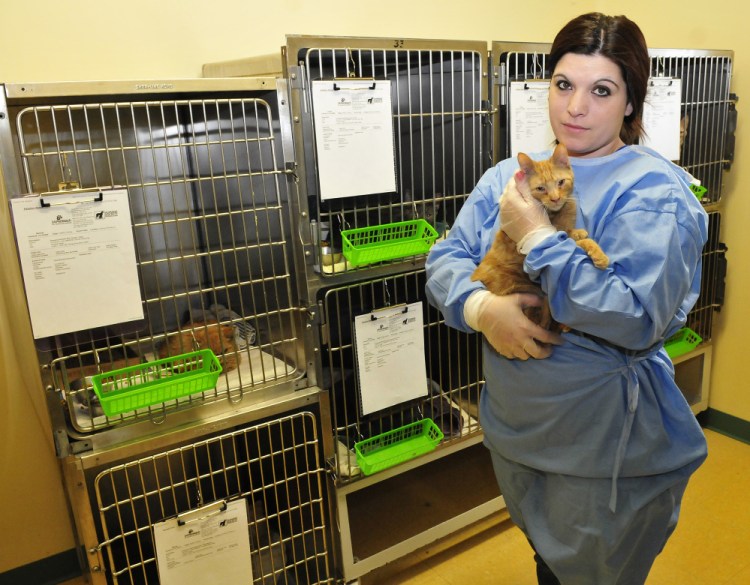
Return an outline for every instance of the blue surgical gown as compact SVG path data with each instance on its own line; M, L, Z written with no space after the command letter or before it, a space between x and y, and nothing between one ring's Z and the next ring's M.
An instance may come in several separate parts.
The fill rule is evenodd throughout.
M619 517L610 527L648 521L642 510L660 494L676 489L706 459L706 440L690 408L675 382L672 364L662 342L681 328L700 291L701 253L707 237L707 215L689 188L691 175L653 151L641 146L628 146L601 158L572 158L578 207L577 223L598 242L611 261L606 271L595 267L582 249L562 232L548 237L528 253L524 270L546 292L554 318L572 329L548 359L506 360L484 342L485 385L480 404L480 418L487 446L521 477L527 471L546 477L588 479L601 491L607 486L605 509L594 514L589 510L571 518L568 513L581 485L568 481L572 494L538 504L548 508L521 516L522 503L513 499L530 498L526 488L504 495L512 517L530 535L544 523L546 535L555 532L555 505L566 508L557 523L576 524L578 535L562 537L548 550L538 551L564 582L624 583L628 565L611 560L622 556L621 551L588 550L577 540L583 533L600 540L617 541L617 535L604 538L603 522ZM499 227L499 197L518 165L515 159L508 159L485 172L462 208L447 238L433 247L427 259L427 297L442 312L448 326L471 332L463 317L464 301L481 283L470 281L470 276L491 245ZM581 559L588 557L589 572L576 575ZM677 513L680 497L672 499ZM544 538L532 536L535 546ZM674 526L674 517L662 540ZM546 159L550 152L534 156ZM650 566L648 559L636 560Z

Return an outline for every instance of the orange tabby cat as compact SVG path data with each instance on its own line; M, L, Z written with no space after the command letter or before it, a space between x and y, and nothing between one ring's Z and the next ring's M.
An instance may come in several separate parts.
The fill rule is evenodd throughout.
M218 358L225 372L237 368L240 360L240 354L237 350L234 327L230 325L221 325L215 320L207 320L205 321L193 321L184 326L179 334L171 335L165 343L160 346L158 353L160 358L178 355L202 349L211 349Z
M566 148L562 144L558 144L549 160L535 161L523 153L519 153L518 158L521 172L517 174L516 179L519 189L527 188L528 192L544 206L554 227L565 232L584 249L597 267L603 269L608 266L609 260L595 241L589 238L585 229L575 229L576 213L576 203L573 197L573 173ZM481 281L493 294L504 295L516 293L532 293L541 297L545 296L539 285L533 283L523 269L524 256L517 251L515 243L500 229L491 248L472 275L471 279ZM542 307L530 307L523 310L529 318L544 328L565 332L568 328L555 322L551 316L549 306L545 300Z

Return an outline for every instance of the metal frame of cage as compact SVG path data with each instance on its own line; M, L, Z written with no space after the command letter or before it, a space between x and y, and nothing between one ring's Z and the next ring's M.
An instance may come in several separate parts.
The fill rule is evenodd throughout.
M699 347L675 360L682 370L690 369L694 376L678 376L681 386L696 413L708 407L712 328L714 313L721 309L726 271L725 246L720 240L720 206L723 184L723 173L730 168L734 158L734 132L736 125L735 97L730 87L734 51L723 50L649 49L652 77L682 79L681 114L686 133L681 146L681 159L677 162L699 180L707 190L701 200L709 215L709 235L703 251L702 282L701 293L687 319L687 325L703 339ZM508 94L510 82L549 79L551 74L547 61L550 43L494 42L491 49L492 101L498 111L499 121L493 139L498 159L510 156L510 112ZM691 377L701 380L697 388ZM690 364L691 360L700 363L698 368Z
M701 291L694 307L688 315L686 326L698 334L705 343L712 341L714 314L722 308L724 297L724 279L726 272L726 247L721 241L721 214L719 210L708 209L708 238L702 254L702 270Z
M77 189L127 188L144 310L144 320L35 340L55 441L79 538L89 557L81 559L95 583L133 583L152 561L143 547L156 519L189 510L221 497L248 497L259 490L278 491L277 498L287 498L299 477L314 477L317 491L311 501L287 506L286 514L316 511L305 524L288 525L283 536L288 544L329 530L330 500L321 478L323 453L331 451L328 432L318 439L319 427L328 428L328 404L315 384L315 371L310 366L315 345L308 307L302 305L299 284L304 262L295 237L296 182L284 162L290 158L289 132L283 80L267 79L184 80L158 83L117 82L3 85L0 94L0 143L5 199L28 193L70 193ZM92 392L91 375L154 360L163 351L170 355L207 345L212 326L227 334L215 351L225 367L215 389L114 416L104 415ZM296 469L288 476L277 473L269 485L208 495L169 508L164 501L193 481L212 485L238 474L239 463L232 463L219 432L236 438L237 430L270 415L265 428L286 425L284 416L303 407L315 411L284 433L282 440L260 447L256 458L286 461ZM154 449L194 449L217 442L220 458L196 459L193 479L168 473L155 484L106 504L92 476L104 463L139 469L137 479L144 481L144 466L155 466ZM310 561L327 565L316 582L306 575L303 582L334 583L333 538L327 537L310 553L295 548L287 557L295 571ZM285 574L260 568L254 582L297 582ZM119 519L138 516L139 528L110 526L109 510ZM116 541L133 541L115 555ZM130 478L126 478L126 490L136 489ZM146 502L159 499L159 511Z

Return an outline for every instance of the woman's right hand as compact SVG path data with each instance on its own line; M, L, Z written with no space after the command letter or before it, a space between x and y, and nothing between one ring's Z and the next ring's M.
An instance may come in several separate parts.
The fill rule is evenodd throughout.
M493 348L500 354L507 358L525 360L530 358L541 359L549 357L552 352L552 346L562 344L562 337L539 326L530 320L523 312L524 307L539 307L544 300L533 294L515 294L500 296L490 293L483 299L479 310L477 322L479 329Z

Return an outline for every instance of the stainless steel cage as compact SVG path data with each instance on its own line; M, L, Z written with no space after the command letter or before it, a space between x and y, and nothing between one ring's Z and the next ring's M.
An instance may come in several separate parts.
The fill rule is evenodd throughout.
M316 415L309 411L299 411L213 433L196 440L185 434L160 438L175 445L163 450L159 441L143 446L149 450L134 456L121 449L81 458L67 474L79 504L90 504L92 525L83 526L82 532L94 583L148 585L160 582L156 556L155 526L170 518L185 519L200 513L208 504L244 499L247 507L253 583L272 584L337 583L335 565L331 553L331 533Z
M282 118L274 79L214 82L198 81L161 85L139 84L5 86L4 104L10 114L3 125L3 144L16 153L16 164L4 169L9 196L90 188L125 187L129 199L144 314L143 321L69 333L37 340L46 382L64 406L64 415L53 417L73 435L97 433L139 422L162 422L168 413L199 405L236 403L267 398L282 386L290 388L309 383L303 380L307 369L304 312L299 303L297 271L289 199L295 192L284 165L281 142ZM215 390L112 417L103 414L92 391L91 374L211 346L224 364L224 372Z
M704 204L719 203L723 188L723 172L729 169L734 159L734 135L736 124L735 96L731 94L730 84L732 75L733 51L708 51L660 49L650 49L652 77L678 78L682 80L681 117L684 133L679 164L699 180L708 191L704 196Z
M293 172L287 169L289 122L282 81L267 78L248 80L184 80L177 82L128 82L4 85L0 94L0 142L4 196L9 199L29 193L69 193L81 189L124 188L128 195L144 319L35 340L56 443L80 543L86 553L82 563L95 583L157 583L152 531L155 523L216 501L244 498L251 512L248 526L255 583L336 583L328 498L323 453L332 449L328 431L319 440L319 428L329 428L328 406L315 382L313 333L309 308L301 304L302 249L297 245L296 188ZM92 375L208 346L214 349L225 368L214 389L114 416L105 415L92 391Z
M440 313L424 300L425 272L420 270L325 290L321 293L323 385L330 389L333 434L338 446L333 465L337 480L341 485L362 479L357 467L353 449L355 443L426 417L431 418L443 432L445 444L481 434L478 418L478 400L483 380L481 368L481 337L459 332L446 326ZM356 374L355 353L353 338L353 317L380 309L422 301L425 352L427 375L424 397L364 416L361 414L359 381Z
M295 36L288 36L284 52L285 75L288 79L299 175L305 192L311 227L310 256L312 287L322 286L318 278L339 275L353 270L341 257L341 230L378 225L423 217L441 233L451 224L463 202L492 160L486 145L489 117L486 86L486 43L403 39L398 40ZM390 81L397 191L322 201L319 188L316 134L311 86L315 80L358 79L386 80Z
M732 73L733 51L708 51L677 49L649 49L652 77L678 78L682 80L681 117L685 131L679 164L699 180L707 190L703 197L704 204L716 203L720 201L723 185L723 172L731 166L734 158L734 133L736 125L735 97L731 92L730 85ZM510 110L507 106L509 85L513 81L549 80L551 74L548 63L549 43L517 43L493 42L491 56L491 68L493 75L492 104L499 108L500 120L494 140L498 160L509 157L511 152L508 130L510 126Z

